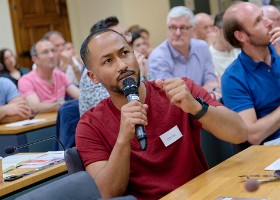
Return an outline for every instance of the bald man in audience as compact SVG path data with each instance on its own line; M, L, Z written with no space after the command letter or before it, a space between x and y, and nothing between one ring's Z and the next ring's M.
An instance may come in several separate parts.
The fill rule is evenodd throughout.
M266 5L268 6L263 6L262 8L264 17L268 18L268 19L272 20L272 26L273 28L278 27L280 26L280 12L278 8L272 5Z
M195 25L193 29L193 37L197 39L204 40L208 42L210 44L212 43L215 31L214 33L213 29L214 25L214 21L212 17L206 13L199 13L195 15Z
M30 53L32 57L33 62L36 64L37 68L29 73L23 76L19 81L19 85L18 85L20 94L25 98L32 109L33 113L40 113L44 112L57 111L62 104L64 103L66 95L74 99L78 99L80 94L79 90L69 79L65 74L59 70L55 69L57 62L57 55L55 46L49 41L45 39L40 39L36 44L32 46Z

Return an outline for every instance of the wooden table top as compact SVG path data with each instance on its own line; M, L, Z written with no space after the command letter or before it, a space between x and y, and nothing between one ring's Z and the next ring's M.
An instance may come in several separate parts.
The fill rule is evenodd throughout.
M67 171L67 168L65 162L63 162L58 164L42 170L32 174L23 177L13 181L0 183L0 197L8 194L23 188L30 185L46 179L58 174L62 173ZM21 174L30 171L34 169L26 169L18 168L6 174Z
M52 112L48 113L42 113L35 116L35 119L45 119L45 121L44 122L40 122L33 124L26 125L18 127L10 127L4 126L7 124L1 124L0 127L0 135L3 134L17 134L29 131L34 130L45 127L55 125L56 123L57 116L57 112Z
M280 180L272 182L260 184L260 186L258 190L254 192L247 192L244 187L244 182L239 181L238 176L242 175L265 174L273 174L275 171L265 171L264 169L276 160L280 158L280 146L252 146L237 154L214 167L192 180L188 182L162 198L162 200L186 200L184 199L193 200L214 200L219 197L228 197L251 198L268 198L271 200L280 199Z

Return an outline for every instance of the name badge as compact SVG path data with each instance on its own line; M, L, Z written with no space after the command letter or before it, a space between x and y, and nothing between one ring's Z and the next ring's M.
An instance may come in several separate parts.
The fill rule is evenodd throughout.
M182 137L182 134L177 126L174 127L165 133L160 136L160 137L162 141L166 147L173 143Z

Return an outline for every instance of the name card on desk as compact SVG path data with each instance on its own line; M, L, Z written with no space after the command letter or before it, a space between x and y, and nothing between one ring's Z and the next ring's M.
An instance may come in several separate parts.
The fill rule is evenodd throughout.
M34 119L30 120L25 120L17 122L7 124L4 126L11 127L16 127L23 126L31 124L33 124L46 121L45 119Z
M272 171L276 170L280 170L280 159L277 160L267 167L266 166L265 170L272 170Z

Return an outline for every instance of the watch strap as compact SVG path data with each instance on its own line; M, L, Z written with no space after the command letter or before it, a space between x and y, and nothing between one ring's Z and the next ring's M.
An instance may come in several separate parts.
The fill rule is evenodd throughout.
M202 105L202 109L197 113L194 115L190 114L188 115L194 119L198 120L199 119L203 116L204 116L207 111L209 106L202 98L198 97L195 99Z

